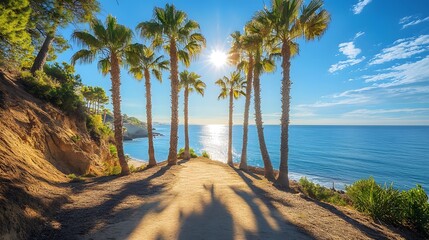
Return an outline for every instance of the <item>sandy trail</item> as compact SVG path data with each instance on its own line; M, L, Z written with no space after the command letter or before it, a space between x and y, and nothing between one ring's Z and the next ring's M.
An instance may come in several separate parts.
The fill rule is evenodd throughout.
M177 175L177 182L167 191L163 192L146 203L148 207L140 207L125 220L109 225L102 229L85 237L88 239L107 239L113 237L117 239L247 239L285 239L286 235L290 239L305 239L309 237L289 223L271 207L262 201L233 169L201 161L190 161L183 164Z
M35 237L36 239L187 239L390 239L413 238L388 227L375 223L368 217L347 208L341 208L303 198L301 194L279 191L269 182L254 174L239 171L221 163L204 159L193 159L171 167L162 165L124 177L102 177L72 184L70 202L64 205L42 234Z

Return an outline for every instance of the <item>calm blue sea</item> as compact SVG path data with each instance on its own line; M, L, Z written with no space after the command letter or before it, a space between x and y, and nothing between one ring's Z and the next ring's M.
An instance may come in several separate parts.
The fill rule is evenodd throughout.
M429 193L429 126L290 126L290 150L289 154L290 178L297 180L303 176L323 185L331 187L334 181L336 189L343 189L345 184L350 184L358 179L373 176L378 182L389 184L393 182L396 187L403 189L409 189L420 183ZM191 147L199 154L204 150L208 152L213 160L226 161L228 133L228 126L218 125L190 125L189 130ZM280 126L274 125L269 125L264 128L267 145L274 168L279 168ZM156 131L165 135L154 139L157 162L164 160L168 157L169 139L169 125L155 125ZM255 126L249 126L248 161L249 165L258 166L263 166L259 150L259 145ZM125 152L132 157L144 161L148 158L147 153L147 139L143 138L125 142ZM234 159L237 163L240 157L242 144L242 126L233 126L233 151ZM179 148L184 146L183 126L179 126Z

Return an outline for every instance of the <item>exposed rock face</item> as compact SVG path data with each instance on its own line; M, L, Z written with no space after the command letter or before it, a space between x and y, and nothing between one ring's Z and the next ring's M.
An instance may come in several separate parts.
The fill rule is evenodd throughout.
M102 173L103 160L109 158L108 146L104 143L98 144L92 140L86 132L85 121L67 116L62 112L51 105L32 96L23 90L14 78L4 73L0 70L0 224L0 235L2 239L27 239L30 232L37 229L41 222L49 221L49 212L54 206L66 201L67 191L61 187L61 184L68 181L66 174L74 173L80 175L89 173L97 176Z
M146 127L142 125L137 125L130 123L124 123L124 128L125 126L126 130L124 134L124 139L127 140L131 140L135 138L141 138L146 137L148 136L148 132Z

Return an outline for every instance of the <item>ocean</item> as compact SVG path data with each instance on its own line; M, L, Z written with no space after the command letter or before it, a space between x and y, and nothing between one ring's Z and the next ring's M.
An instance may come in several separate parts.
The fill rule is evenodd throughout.
M292 125L289 129L289 170L291 179L298 180L304 176L311 180L324 186L331 187L335 184L335 189L341 189L359 179L373 176L378 183L385 184L391 184L400 189L409 189L420 183L429 194L429 126L302 126ZM208 152L212 159L225 162L227 157L228 125L189 125L190 145L198 155L204 150ZM265 138L272 163L274 168L278 170L280 154L280 125L266 125L264 129ZM164 135L154 138L156 161L162 161L167 159L169 146L169 125L155 125L156 131ZM256 126L252 125L249 128L248 153L248 164L253 166L264 167L260 154ZM124 142L125 153L138 160L144 161L148 159L147 148L147 138L143 138ZM233 156L235 163L240 160L242 141L242 125L234 125L233 130ZM179 140L178 149L184 146L184 139L183 126L179 126Z

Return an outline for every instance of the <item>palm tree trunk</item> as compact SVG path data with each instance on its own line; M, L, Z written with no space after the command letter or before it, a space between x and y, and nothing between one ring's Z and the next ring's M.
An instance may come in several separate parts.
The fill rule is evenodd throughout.
M37 55L31 68L30 72L34 75L36 72L37 71L42 70L44 65L45 65L48 54L49 49L54 39L54 35L48 34L45 39L40 50Z
M146 68L144 72L145 78L146 98L146 112L147 120L148 140L148 149L149 161L148 166L151 167L156 165L157 164L155 159L154 148L153 137L152 116L152 109L151 96L151 92L150 73L149 72Z
M260 150L264 164L264 176L269 180L273 180L275 179L272 165L266 145L264 135L263 129L263 125L261 109L260 83L260 71L259 67L255 67L254 72L254 80L253 84L254 88L254 93L255 115L255 121L257 129L258 136L260 148ZM260 53L258 51L255 58L255 62L259 62L261 61L260 57Z
M128 165L125 158L123 147L123 128L121 111L120 104L121 101L120 96L120 73L119 62L117 57L115 53L111 53L111 68L112 96L114 119L114 132L115 140L119 161L121 168L121 175L126 175L130 174Z
M177 165L177 154L178 132L178 121L179 123L178 114L178 92L179 88L178 73L178 63L177 48L175 40L171 38L170 47L170 58L171 80L171 119L170 142L170 146L168 158L168 165Z
M233 118L233 100L234 96L233 94L233 90L230 90L230 94L229 109L229 126L228 137L229 135L228 144L228 157L227 164L231 166L233 166L232 151L232 136Z
M290 76L290 57L291 53L289 44L284 40L282 46L282 68L283 72L282 87L282 104L281 127L281 135L280 158L279 175L277 179L278 184L284 187L289 188L288 170L288 130L289 122L290 100L290 89L291 85Z
M189 144L188 125L188 102L189 92L188 85L185 86L184 97L184 121L185 145L184 158L182 158L186 160L190 159L190 149Z
M250 55L249 58L249 64L247 74L246 98L245 103L244 119L243 128L243 142L241 158L239 168L246 171L248 170L247 161L247 154L248 132L248 127L249 113L251 97L252 86L253 74L254 61L252 55Z

